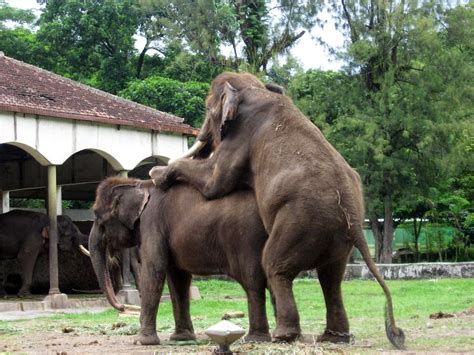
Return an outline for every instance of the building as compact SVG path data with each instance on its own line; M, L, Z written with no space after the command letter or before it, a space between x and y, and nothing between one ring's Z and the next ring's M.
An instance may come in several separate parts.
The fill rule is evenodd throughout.
M183 123L183 119L118 97L84 85L39 68L8 57L0 52L0 167L1 213L8 212L11 198L34 198L45 199L52 230L56 224L56 215L61 213L62 200L94 201L96 185L106 176L118 174L144 178L151 166L166 164L167 160L178 156L187 150L188 137L196 135L196 130ZM55 239L58 233L51 233L50 259L53 265L50 277L51 285L50 294L59 293L57 281L57 253Z

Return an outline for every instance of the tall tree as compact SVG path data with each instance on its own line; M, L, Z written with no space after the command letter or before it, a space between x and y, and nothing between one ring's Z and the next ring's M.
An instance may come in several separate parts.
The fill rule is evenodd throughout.
M446 173L440 165L440 157L447 155L455 144L459 123L467 118L472 111L466 108L466 102L472 94L469 90L469 82L472 78L472 59L465 54L466 31L472 31L472 8L468 6L456 8L460 13L455 17L464 19L465 26L463 30L450 21L445 2L437 1L387 1L371 0L363 2L344 0L330 2L337 23L347 36L345 56L350 74L361 78L358 91L348 96L357 98L353 103L354 114L337 120L327 133L359 170L364 179L366 190L368 214L381 251L379 257L380 262L391 262L394 228L394 204L407 194L414 194L414 188L424 192ZM348 136L358 137L356 143L344 143ZM446 41L446 34L452 34L450 41Z
M39 20L38 38L50 47L55 54L57 61L51 70L88 83L110 92L115 93L124 87L126 83L133 75L133 71L130 60L135 50L133 36L136 32L138 27L138 13L134 0L93 0L89 1L71 0L67 1L53 0L38 0L45 6Z
M285 53L306 32L302 29L311 29L315 21L315 15L320 9L322 2L318 0L280 0L276 1L260 0L203 0L192 2L184 0L161 1L140 0L141 5L157 13L166 14L168 32L167 36L183 42L195 53L206 57L212 63L228 67L228 62L222 63L221 45L227 45L232 46L233 66L237 67L244 62L246 69L257 73L266 71L268 63L273 57ZM242 46L242 55L238 50Z

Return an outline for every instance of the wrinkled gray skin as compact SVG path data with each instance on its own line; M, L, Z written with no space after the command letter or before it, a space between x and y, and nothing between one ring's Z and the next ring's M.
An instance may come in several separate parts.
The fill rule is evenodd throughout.
M266 341L271 340L265 309L265 299L266 279L260 262L262 252L267 236L260 220L252 191L240 191L220 200L207 201L192 187L184 185L177 186L165 193L155 188L151 182L120 178L109 178L98 186L94 208L96 217L89 241L91 257L99 282L112 306L122 311L123 306L118 303L112 290L106 263L107 256L112 251L139 244L141 263L140 283L141 297L140 331L135 341L144 345L159 344L156 328L156 317L165 278L167 278L173 305L176 328L171 340L187 340L196 339L189 311L189 290L192 274L202 275L227 274L240 283L246 292L248 299L250 325L247 340Z
M43 247L46 247L49 237L49 219L47 215L37 212L18 210L14 210L0 215L0 261L12 259L18 259L22 269L22 275L23 283L17 295L21 297L30 294L30 289L34 267L39 253ZM78 244L83 235L67 216L58 216L58 228L59 240L58 245L60 250L69 251ZM0 294L4 294L3 281L0 285ZM0 271L3 275L3 264Z
M219 199L239 189L239 185L245 183L254 191L259 213L269 237L263 252L262 263L270 287L276 297L277 317L274 338L285 341L292 341L302 334L291 283L300 271L316 268L326 303L326 331L319 337L319 341L350 342L349 324L343 303L341 285L347 261L353 246L359 250L372 273L384 290L387 302L386 331L389 340L398 348L403 348L404 336L402 330L396 327L390 292L372 259L363 234L364 212L363 194L360 177L326 139L318 128L298 110L291 100L273 87L265 87L258 78L248 73L225 73L219 75L213 80L206 102L206 117L198 137L201 145L212 147L213 155L206 159L179 159L172 162L166 167L156 167L149 171L157 186L164 190L183 181L195 187L206 199Z

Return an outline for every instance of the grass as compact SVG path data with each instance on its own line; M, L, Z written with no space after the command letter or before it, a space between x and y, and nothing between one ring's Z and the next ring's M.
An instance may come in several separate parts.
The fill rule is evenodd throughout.
M395 316L399 326L405 330L408 348L423 350L440 349L461 351L474 350L472 335L473 317L465 319L453 318L439 320L430 320L428 315L440 311L450 313L460 312L474 307L474 279L440 279L431 280L387 281L393 297ZM84 334L131 335L138 331L138 320L136 316L126 317L120 316L113 309L100 313L65 314L52 317L37 318L33 320L0 321L0 336L17 336L26 337L29 332L52 330L58 331L67 325ZM343 283L343 294L347 312L351 326L351 331L355 334L357 341L378 349L391 349L384 334L383 312L385 301L382 290L376 282L354 280ZM192 301L191 312L195 330L200 333L220 320L224 313L230 311L242 311L247 315L247 306L245 294L238 284L233 282L213 280L193 282L199 289L202 299L197 301ZM317 281L309 279L299 279L294 282L294 290L300 316L303 333L319 334L325 329L325 308L322 292ZM170 302L165 302L160 305L157 321L159 333L171 333L175 327ZM273 314L269 300L266 300L271 329L275 326ZM232 320L243 327L248 329L248 317ZM450 333L450 328L461 329ZM440 323L445 329L437 328Z

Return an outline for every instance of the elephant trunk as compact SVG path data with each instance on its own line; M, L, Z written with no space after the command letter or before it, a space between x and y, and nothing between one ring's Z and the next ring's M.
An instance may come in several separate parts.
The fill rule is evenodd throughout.
M106 248L103 244L102 237L98 231L97 227L94 223L89 238L89 242L91 261L99 283L100 287L104 293L111 306L120 311L125 311L125 306L119 303L117 299L113 290L112 284L109 273L106 263Z

